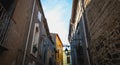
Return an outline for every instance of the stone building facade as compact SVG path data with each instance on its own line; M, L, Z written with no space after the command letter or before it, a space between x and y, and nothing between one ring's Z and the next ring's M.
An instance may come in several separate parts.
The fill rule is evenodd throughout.
M90 1L91 0L73 0L72 13L70 23L69 32L68 39L70 43L71 47L71 51L72 65L90 65L89 55L88 44L87 33L86 24L85 15L84 17L85 13L84 15L84 9L88 4Z
M86 34L86 37L89 44L88 43L88 47L89 57L92 65L118 65L120 64L119 60L120 62L120 39L119 41L120 35L119 37L120 33L120 7L119 9L120 5L120 1L118 0L113 0L115 1L110 0L104 1L106 0L90 0L88 4L85 4L85 1L83 5L82 4L83 8L83 15L82 15L85 22L86 29L85 27L86 33L84 31L84 34ZM77 30L77 25L75 26L74 22L72 23L70 25L70 32L75 30ZM78 20L76 17L81 18L79 17L79 13L77 13L77 14L78 16L76 16L70 17L74 19L72 20L73 22L75 17L76 18ZM72 35L70 34L69 40L71 41L71 36L75 34L76 32L75 33L73 32ZM74 8L75 12L78 7L75 8L74 6L75 10ZM78 23L75 23L81 26L83 26ZM86 0L82 0L84 1ZM76 12L74 13L76 14Z
M40 0L0 0L0 65L54 65L55 61L54 44L50 35L48 26L47 25L47 21L44 15L44 13L41 5ZM45 55L46 54L48 55ZM52 58L54 59L51 59Z
M88 23L88 29L90 33L90 43L89 45L91 58L93 63L92 65L120 65L120 0L91 0L90 4L87 6L86 11Z

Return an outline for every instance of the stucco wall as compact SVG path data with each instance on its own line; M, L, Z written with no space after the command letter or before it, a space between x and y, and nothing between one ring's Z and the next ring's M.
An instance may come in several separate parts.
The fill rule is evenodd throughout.
M63 46L61 41L59 37L56 35L56 48L58 51L58 53L56 53L56 61L60 64L61 62L61 65L63 65Z
M8 51L3 52L0 56L0 65L15 65L18 52L18 49L22 49L24 48L23 46L25 42L24 40L26 36L28 24L29 24L31 13L32 5L31 5L33 2L33 0L18 0L14 11L13 15L11 19L10 25L9 25L7 33L5 39L3 43L4 45L8 50Z

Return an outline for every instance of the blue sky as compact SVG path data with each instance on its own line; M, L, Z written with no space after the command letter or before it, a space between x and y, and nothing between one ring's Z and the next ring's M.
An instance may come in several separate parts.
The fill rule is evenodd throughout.
M42 6L44 11L45 17L46 17L50 32L53 33L58 33L58 34L60 37L64 45L65 44L70 44L68 43L68 39L69 25L71 15L72 7L72 0L41 0Z

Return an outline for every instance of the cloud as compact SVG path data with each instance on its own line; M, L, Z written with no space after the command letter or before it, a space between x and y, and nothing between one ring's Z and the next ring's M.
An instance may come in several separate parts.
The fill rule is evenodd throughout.
M43 0L42 3L45 15L45 16L47 19L48 24L50 31L50 32L54 33L58 33L58 34L60 37L63 43L64 44L68 44L68 39L67 41L68 37L68 29L70 17L70 13L72 13L68 10L70 10L70 6L68 2L66 1L68 0Z

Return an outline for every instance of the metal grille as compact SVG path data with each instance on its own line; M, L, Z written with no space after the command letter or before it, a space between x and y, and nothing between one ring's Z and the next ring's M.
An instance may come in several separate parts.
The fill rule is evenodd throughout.
M8 26L10 21L10 17L6 10L0 2L0 45L1 45L4 39Z

